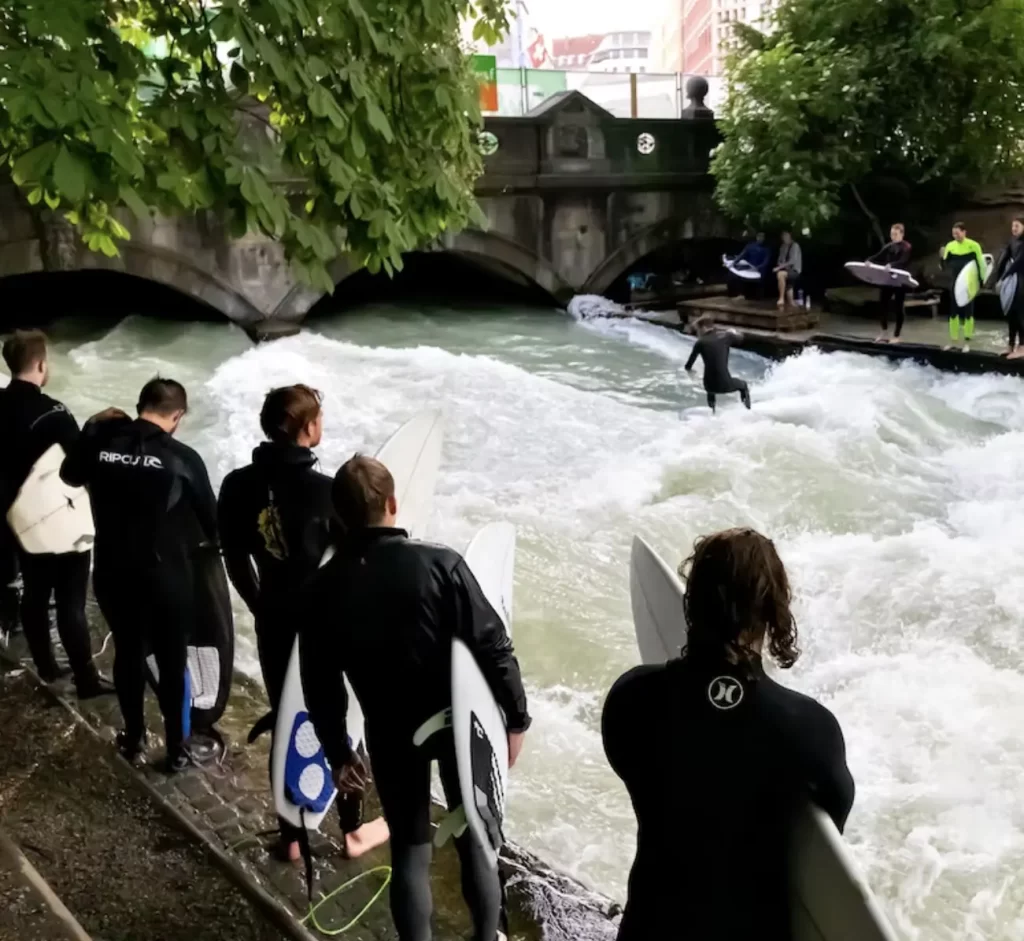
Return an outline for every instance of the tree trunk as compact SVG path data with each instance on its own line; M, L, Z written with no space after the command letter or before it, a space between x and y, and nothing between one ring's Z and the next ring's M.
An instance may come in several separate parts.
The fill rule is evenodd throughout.
M887 242L884 233L877 215L871 211L863 199L856 184L849 183L851 190L860 208L868 219L874 232L879 240L880 246L884 246Z

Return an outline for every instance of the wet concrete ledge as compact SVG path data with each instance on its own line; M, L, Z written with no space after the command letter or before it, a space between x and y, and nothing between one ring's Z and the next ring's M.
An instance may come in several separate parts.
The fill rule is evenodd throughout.
M169 779L149 765L135 770L114 755L112 742L121 719L113 697L78 705L66 683L44 688L26 664L22 638L16 637L9 651L0 651L9 671L15 665L68 714L106 753L96 759L113 761L190 842L202 847L212 865L229 878L282 937L303 941L324 937L310 921L303 867L277 861L268 852L276 822L267 781L268 735L251 747L244 746L247 731L267 707L262 689L246 677L237 674L232 698L221 725L228 746L221 762L195 768ZM507 881L511 934L518 941L609 941L616 936L619 906L551 868L523 849L510 844L503 855L502 868ZM343 936L354 941L392 941L396 938L385 894L362 915L379 888L383 874L370 871L390 864L387 846L353 862L343 858L335 817L331 814L311 841L317 870L314 901L364 876L323 904L317 913L317 923L326 933L357 921ZM454 941L468 936L470 928L459 886L457 858L450 846L438 852L432 875L435 904L435 937L440 941ZM90 613L100 668L109 673L113 644L106 644L99 614L93 606ZM162 728L153 697L147 696L147 722L150 730ZM151 735L150 758L158 758L162 751ZM369 797L367 814L378 812L374 796ZM5 696L0 696L0 722L5 708ZM5 777L0 763L0 786Z

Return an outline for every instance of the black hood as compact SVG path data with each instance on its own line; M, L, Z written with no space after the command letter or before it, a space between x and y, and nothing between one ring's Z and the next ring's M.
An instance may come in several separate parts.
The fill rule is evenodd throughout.
M311 449L292 443L283 444L267 441L257 446L254 450L252 456L253 463L258 466L269 470L288 467L293 467L301 469L310 469L316 465L317 459Z

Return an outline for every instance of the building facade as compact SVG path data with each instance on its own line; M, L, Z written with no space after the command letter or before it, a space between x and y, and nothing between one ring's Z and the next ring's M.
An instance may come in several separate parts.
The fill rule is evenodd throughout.
M658 31L659 40L654 64L659 71L675 71L712 77L720 76L724 73L725 60L735 23L740 22L756 27L764 25L776 0L663 0Z

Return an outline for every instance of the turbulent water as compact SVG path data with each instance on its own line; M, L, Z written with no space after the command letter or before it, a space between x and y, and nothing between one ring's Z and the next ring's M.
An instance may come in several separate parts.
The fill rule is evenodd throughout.
M372 451L404 420L426 405L444 408L449 426L432 535L462 548L482 522L507 518L519 527L514 633L537 719L511 793L511 836L557 866L621 900L635 830L628 799L603 759L598 728L602 698L615 677L637 662L629 608L627 566L631 536L639 531L674 564L700 533L743 523L774 537L794 582L804 656L783 681L819 698L837 713L859 791L846 836L902 939L1024 939L1024 657L1021 629L1024 569L1024 385L1009 377L953 377L913 366L897 368L861 356L809 354L772 367L756 357L734 353L736 370L752 382L754 410L748 413L729 397L712 418L695 383L682 369L691 341L633 321L579 322L545 311L419 312L396 306L313 323L311 332L256 349L233 327L129 319L101 338L60 343L53 386L81 418L112 402L129 408L141 383L158 371L188 384L194 405L181 434L204 454L216 485L260 440L256 413L270 386L303 380L325 392L325 438L319 456L329 473L357 448ZM252 644L242 640L244 667L255 669Z

